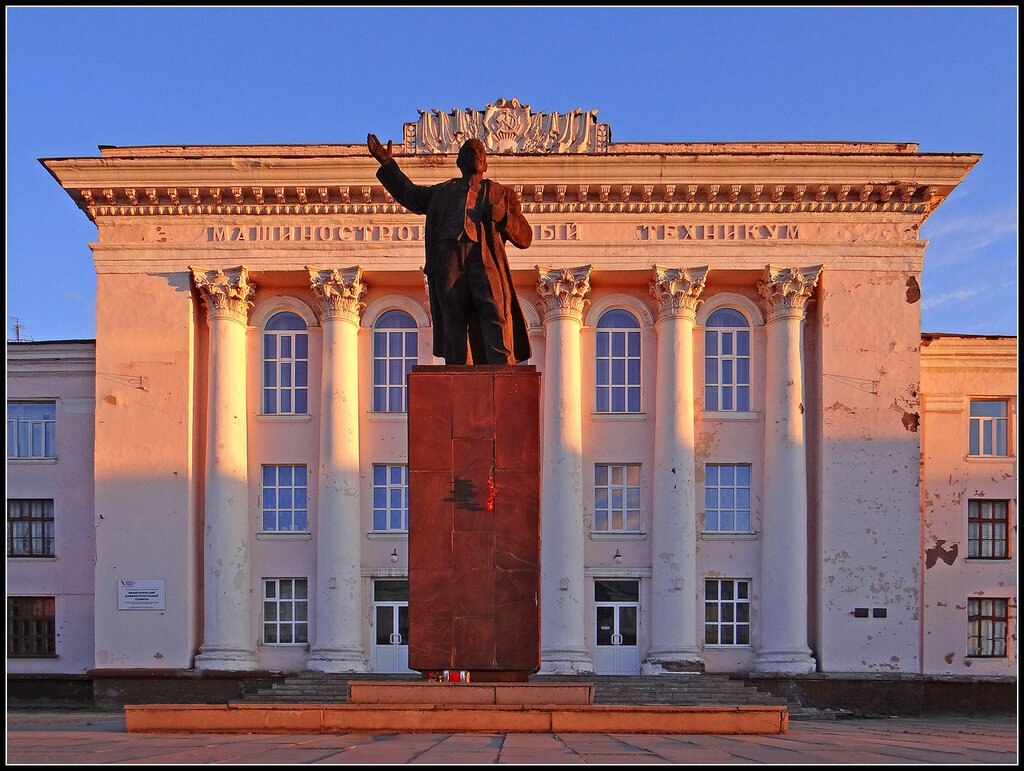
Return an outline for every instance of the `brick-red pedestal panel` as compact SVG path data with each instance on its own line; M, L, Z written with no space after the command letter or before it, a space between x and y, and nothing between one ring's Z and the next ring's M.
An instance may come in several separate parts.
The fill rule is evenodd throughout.
M539 481L540 376L533 366L415 366L409 376L408 428L410 507L409 544L409 666L423 672L451 669L472 671L477 678L535 672L540 666L539 600L540 578Z

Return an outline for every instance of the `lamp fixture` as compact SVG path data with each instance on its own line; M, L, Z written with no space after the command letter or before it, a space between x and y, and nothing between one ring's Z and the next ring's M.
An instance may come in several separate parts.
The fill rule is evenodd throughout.
M390 559L392 563L397 563L399 560L399 556L397 552L397 548L394 548L390 556Z
M620 550L617 549L613 557L613 559L616 563L620 563L623 561L623 557L620 551Z

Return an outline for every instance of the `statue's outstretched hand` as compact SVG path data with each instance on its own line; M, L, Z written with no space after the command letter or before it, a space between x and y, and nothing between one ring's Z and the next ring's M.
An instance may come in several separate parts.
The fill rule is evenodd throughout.
M367 139L367 146L370 153L381 165L388 163L392 158L392 141L390 140L385 148L374 134L369 133Z

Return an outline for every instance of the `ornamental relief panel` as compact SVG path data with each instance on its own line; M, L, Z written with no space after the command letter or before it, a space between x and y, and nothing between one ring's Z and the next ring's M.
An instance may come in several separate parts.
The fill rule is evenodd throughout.
M468 139L480 139L490 153L605 153L611 136L608 124L597 123L597 110L585 111L578 109L568 113L532 113L530 106L513 99L500 99L480 111L470 108L443 113L436 109L429 111L420 110L420 119L415 123L404 124L404 146L406 153L454 154Z

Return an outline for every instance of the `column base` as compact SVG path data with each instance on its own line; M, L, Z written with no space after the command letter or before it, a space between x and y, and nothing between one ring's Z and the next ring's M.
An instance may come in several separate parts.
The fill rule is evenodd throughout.
M808 674L816 671L816 662L808 648L801 650L791 650L759 651L755 658L754 671L768 673L791 674Z
M306 664L307 670L328 673L364 673L370 671L368 661L361 649L316 649L311 652Z
M676 674L702 674L705 670L705 664L699 652L691 650L681 651L651 651L641 664L641 675Z
M253 652L239 648L219 647L208 647L202 646L199 653L195 658L193 667L197 670L222 671L252 671L258 669L258 663Z
M593 674L594 669L592 660L585 650L563 650L541 651L541 666L537 674L548 675L560 675Z

